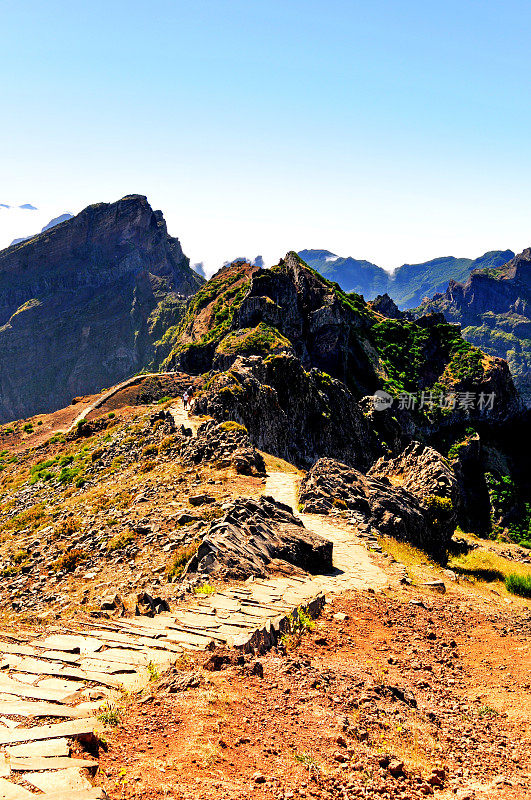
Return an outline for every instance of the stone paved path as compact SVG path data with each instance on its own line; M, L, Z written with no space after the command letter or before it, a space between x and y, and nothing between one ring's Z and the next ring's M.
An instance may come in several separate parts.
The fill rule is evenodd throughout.
M322 515L301 513L297 511L298 504L297 493L297 481L295 475L291 473L271 472L268 476L264 493L292 507L296 516L300 518L306 528L316 534L333 542L333 565L336 571L334 575L311 576L308 580L308 584L318 587L326 594L333 594L349 589L381 588L389 582L383 571L373 563L365 546L354 543L353 529L338 516L332 515L326 518Z
M268 580L250 580L207 595L198 595L185 606L154 618L106 619L89 624L74 623L49 630L46 636L18 635L0 631L0 800L37 797L50 800L93 800L104 796L99 789L94 789L86 776L98 763L70 758L69 739L91 735L101 704L112 701L121 688L130 691L147 685L154 669L159 673L176 661L187 650L203 650L213 643L247 650L268 646L276 641L282 622L302 604L315 613L323 603L325 595L351 589L379 588L387 583L386 575L372 563L365 548L354 543L352 531L342 520L296 512L296 474L273 472L267 478L265 493L291 506L309 530L333 541L334 574L303 577L275 577ZM197 430L197 424L178 404L171 409L175 422Z

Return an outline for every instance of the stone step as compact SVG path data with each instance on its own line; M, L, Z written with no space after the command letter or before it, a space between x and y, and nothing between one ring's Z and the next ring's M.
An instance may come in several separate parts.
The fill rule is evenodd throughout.
M9 745L18 743L57 738L58 737L71 737L93 733L94 727L94 720L83 719L61 723L57 723L29 728L18 728L6 731L0 730L0 745L4 744Z

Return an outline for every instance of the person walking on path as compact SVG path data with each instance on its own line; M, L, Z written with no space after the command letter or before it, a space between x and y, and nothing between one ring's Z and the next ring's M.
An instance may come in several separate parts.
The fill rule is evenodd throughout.
M189 396L188 391L186 390L183 396L183 400L184 410L186 411L188 410Z

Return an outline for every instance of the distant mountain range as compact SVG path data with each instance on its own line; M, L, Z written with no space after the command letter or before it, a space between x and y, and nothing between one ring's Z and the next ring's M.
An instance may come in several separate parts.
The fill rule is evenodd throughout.
M66 212L53 219L42 228L40 233L43 233L59 224L68 220L74 216L70 213ZM10 246L15 245L33 238L33 236L28 236L26 237L17 238L12 241Z
M13 206L9 204L4 203L0 203L0 207L3 208L9 209L14 208L18 208L24 210L26 210L35 211L39 209L30 203L26 203L18 206L19 207Z
M531 247L501 266L472 271L465 283L450 282L445 291L422 303L417 310L418 315L430 312L442 312L447 321L461 324L463 337L489 354L503 358L508 361L515 383L527 405L531 405Z
M315 269L328 279L338 283L344 291L361 293L366 300L371 300L380 294L388 293L401 309L411 309L420 305L425 298L430 298L436 293L445 291L450 280L461 282L466 281L474 269L495 269L502 266L516 255L510 250L488 252L476 259L458 258L452 256L442 257L418 264L403 264L392 275L377 265L370 262L349 257L341 257L327 250L299 250L299 256L310 266Z

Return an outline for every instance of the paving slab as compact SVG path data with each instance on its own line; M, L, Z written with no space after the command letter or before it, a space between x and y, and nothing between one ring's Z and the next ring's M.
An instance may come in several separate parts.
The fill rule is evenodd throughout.
M79 735L93 733L95 720L84 719L27 728L17 728L12 730L0 731L0 745L5 744L9 745L19 743L59 737L71 737Z
M31 797L35 800L36 795L30 792L26 789L3 778L0 778L0 800L26 800Z
M34 640L31 644L38 645L53 650L61 650L66 652L82 654L96 652L103 646L103 642L93 636L87 636L66 634L64 635L57 634L48 636L42 640Z
M83 689L83 685L79 681L63 679L51 677L45 677L37 680L36 687L44 689L54 689L63 692L68 692L72 694L76 693Z
M18 701L14 700L11 702L0 701L0 713L7 715L27 717L65 717L74 719L88 716L87 712L80 711L73 707L63 704L55 703L36 702Z
M28 773L23 777L26 781L42 791L48 793L69 792L83 790L89 790L93 788L91 784L78 768L70 768L54 772L38 772Z
M65 756L69 756L70 750L66 737L42 741L30 742L23 744L10 746L6 747L6 751L12 758L17 757L23 757L38 756L42 757Z
M19 681L7 676L0 676L0 692L4 694L9 694L14 696L53 702L64 702L72 692L56 689L48 688L44 688ZM35 674L31 676L35 680Z
M10 766L13 771L23 771L60 770L74 768L81 769L90 768L98 766L98 762L93 760L78 759L67 757L50 757L31 756L27 757L16 757L10 759Z
M19 722L18 721L14 721L5 717L1 717L3 718L0 718L0 723L1 721L2 725L10 729L13 729L19 726Z

